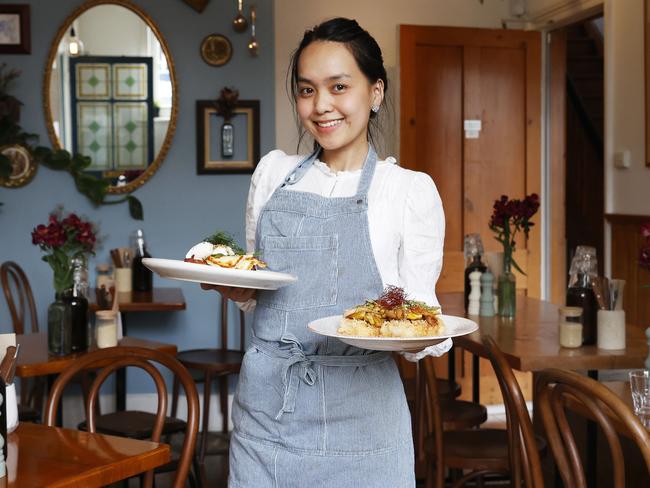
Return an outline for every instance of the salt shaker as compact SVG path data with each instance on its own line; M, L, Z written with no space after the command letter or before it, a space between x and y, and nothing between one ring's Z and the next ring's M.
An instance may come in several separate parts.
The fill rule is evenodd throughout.
M480 300L481 294L480 285L481 271L474 271L469 275L470 281L470 286L471 290L469 296L468 315L478 315L480 308Z

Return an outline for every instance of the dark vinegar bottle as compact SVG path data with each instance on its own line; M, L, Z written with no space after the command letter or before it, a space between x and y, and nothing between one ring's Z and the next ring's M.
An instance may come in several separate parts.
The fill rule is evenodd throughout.
M88 288L87 269L86 260L82 257L78 257L72 259L73 273L73 286L71 294L67 295L66 299L70 305L71 341L71 350L73 353L87 350L88 346L88 336L89 312L88 301L86 297Z
M583 345L592 345L597 343L597 318L598 304L592 288L592 276L597 276L597 261L595 248L588 246L578 246L571 263L569 283L567 288L566 301L567 306L582 307Z
M464 274L464 301L465 311L467 312L468 309L470 289L470 282L469 275L473 272L478 270L483 274L488 268L482 263L480 254L475 254L472 259L470 263L466 268Z
M596 298L591 286L591 281L587 275L579 275L576 286L571 286L567 289L566 302L567 306L581 307L583 311L582 315L583 335L583 345L591 345L596 344L597 338L597 314L598 306Z
M151 257L145 245L144 234L142 230L137 230L135 234L135 254L132 265L132 287L133 291L144 292L148 292L152 291L153 285L153 273L142 263L142 259L145 258Z

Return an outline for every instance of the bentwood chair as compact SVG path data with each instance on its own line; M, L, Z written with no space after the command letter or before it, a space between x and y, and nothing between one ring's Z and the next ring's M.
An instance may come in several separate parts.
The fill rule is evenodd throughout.
M443 488L445 484L445 468L455 471L470 471L453 482L453 487L459 487L474 479L481 481L485 475L491 474L508 475L513 479L512 486L517 486L521 471L518 460L539 459L538 452L544 449L544 442L532 435L532 425L528 416L523 397L512 372L504 361L504 366L498 364L495 368L497 375L503 366L508 387L502 388L508 422L508 430L487 428L450 430L445 430L443 419L442 401L437 394L435 371L431 358L425 358L423 362L426 376L428 406L427 415L429 434L425 443L425 451L427 455L427 471L426 484L427 488ZM532 475L523 477L528 488L537 488L543 486L537 476L539 469L535 468ZM501 354L490 338L485 344L493 358ZM514 442L515 435L510 433L526 432L526 443ZM534 441L529 443L531 435Z
M208 443L211 387L214 380L218 380L220 405L222 420L222 430L220 436L221 443L217 447L217 454L228 454L229 427L229 409L228 404L229 390L228 383L230 375L239 373L244 355L245 316L243 311L239 310L239 349L228 349L228 310L229 300L223 296L221 300L220 347L188 350L179 352L176 358L190 371L196 383L203 383L204 387L202 424L200 444L198 457L200 465L204 464ZM171 415L175 416L178 391L175 383L172 395L172 406Z
M28 324L30 333L37 333L39 329L38 319L32 290L28 278L20 266L11 260L0 264L0 280L11 317L14 333L19 334L24 334ZM45 387L45 377L36 377L30 380L21 378L20 401L18 406L19 420L24 421L40 421Z
M186 369L173 357L165 353L151 349L132 347L114 347L93 351L76 359L67 369L62 372L54 383L47 402L45 421L48 426L55 425L58 404L64 389L74 375L89 368L100 368L91 386L85 407L89 432L97 432L95 404L98 400L99 390L104 381L117 369L129 366L137 367L148 373L155 383L158 395L157 410L151 432L151 441L160 442L167 410L168 397L166 383L157 365L169 369L183 387L187 403L187 420L180 457L177 461L173 461L176 472L172 487L179 488L184 487L194 458L194 452L199 420L199 404L198 395L192 378ZM149 471L144 476L143 487L148 488L153 486L154 471Z
M622 430L638 447L645 462L648 476L650 476L650 434L626 404L604 385L594 380L571 371L555 369L546 369L539 373L535 385L537 404L547 438L564 486L575 488L587 488L587 481L571 425L567 419L566 410L569 409L596 422L609 446L610 452L608 463L612 466L613 480L608 486L622 488L626 487L625 474L625 463L622 446L617 431Z

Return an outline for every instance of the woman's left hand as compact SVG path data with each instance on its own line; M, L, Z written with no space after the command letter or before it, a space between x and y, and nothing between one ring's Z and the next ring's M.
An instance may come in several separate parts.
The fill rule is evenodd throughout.
M216 285L201 283L201 288L205 290L215 290L222 294L225 297L231 300L238 302L246 302L251 299L255 297L256 290L254 289Z

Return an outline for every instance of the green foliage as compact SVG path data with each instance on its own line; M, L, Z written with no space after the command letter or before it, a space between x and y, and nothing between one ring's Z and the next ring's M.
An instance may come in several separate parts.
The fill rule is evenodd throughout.
M204 239L204 241L212 243L214 245L223 245L231 247L236 254L245 254L245 252L235 241L232 236L227 233L223 231L218 231L210 236Z
M112 200L108 198L109 181L84 171L91 165L91 158L80 154L71 155L68 151L62 149L56 150L42 146L33 147L32 144L38 140L37 135L24 132L17 120L8 110L0 110L0 146L12 144L19 144L27 148L32 154L36 163L41 164L53 170L69 172L74 180L75 186L79 192L88 198L95 206L128 202L130 216L136 220L143 220L143 211L141 202L132 195ZM12 70L5 74L6 63L2 63L0 67L0 101L12 99L12 108L16 104L22 105L19 101L7 93L8 86L19 76L20 72ZM8 179L11 173L11 162L7 157L0 155L0 179Z

